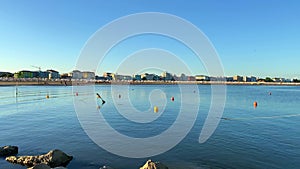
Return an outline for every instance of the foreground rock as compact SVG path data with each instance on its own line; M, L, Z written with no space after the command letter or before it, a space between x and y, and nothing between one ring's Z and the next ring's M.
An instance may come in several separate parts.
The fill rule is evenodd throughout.
M60 167L50 168L51 167L45 164L41 163L42 164L39 164L33 167L27 169L68 169L64 167Z
M41 164L36 165L33 167L27 169L51 169L51 167L46 164L41 163Z
M150 160L149 159L143 167L140 167L140 169L168 169L168 167L163 164L159 162L154 162Z
M68 169L64 167L60 167L50 168L51 167L45 164L41 163L42 164L39 164L33 167L27 169Z
M6 161L16 164L18 164L29 167L34 167L42 163L47 165L52 168L57 167L66 167L73 158L72 156L69 156L60 150L52 150L46 154L42 155L34 156L21 156L17 157L15 156L11 156L6 158ZM40 166L43 167L47 167L44 165Z
M5 147L0 147L0 157L5 157L14 155L18 154L18 147L16 146L3 146Z
M98 168L100 169L114 169L112 167L108 166L104 166L102 167Z

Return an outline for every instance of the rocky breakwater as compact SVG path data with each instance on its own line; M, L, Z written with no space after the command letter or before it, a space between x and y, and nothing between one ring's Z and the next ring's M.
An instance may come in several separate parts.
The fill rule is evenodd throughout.
M142 169L169 169L169 168L160 162L153 162L152 160L148 160L142 167L139 168ZM99 168L100 169L115 169L109 166L104 166Z
M6 162L7 161L14 164L19 164L27 167L33 169L43 169L59 167L66 167L73 158L73 157L68 155L60 150L55 149L48 152L47 154L34 156L11 156L6 158Z
M11 156L18 154L18 147L16 146L3 146L5 147L0 147L0 157L4 157Z
M153 162L152 160L148 160L144 165L145 166L140 167L140 169L168 169L168 167L163 164L159 162Z

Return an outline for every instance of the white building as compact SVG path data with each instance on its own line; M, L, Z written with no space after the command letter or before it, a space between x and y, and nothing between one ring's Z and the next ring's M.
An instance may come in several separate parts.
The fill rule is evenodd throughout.
M162 79L168 81L173 79L173 77L170 73L166 72L163 72L161 75Z
M70 74L69 72L69 76L73 79L90 79L88 80L92 79L95 79L95 74L94 72L86 71L80 72L82 71L77 70L73 70Z
M49 78L50 79L56 79L60 78L60 76L59 72L51 69L52 70L47 70L48 73L49 71L49 76L48 74Z
M85 79L90 79L88 80L92 79L95 79L95 73L93 72L88 71L84 71L83 73L82 71L82 78Z
M188 80L188 76L184 75L186 74L181 74L180 79L180 81L187 81Z
M82 71L81 73L79 70L73 70L70 74L69 72L69 76L73 78L71 79L82 79L83 77Z

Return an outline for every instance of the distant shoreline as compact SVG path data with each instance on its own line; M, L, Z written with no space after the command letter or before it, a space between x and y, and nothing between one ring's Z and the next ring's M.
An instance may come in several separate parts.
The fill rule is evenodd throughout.
M44 81L0 81L0 86L62 86L93 85L255 85L260 86L258 85L265 86L300 86L300 83L286 82L231 82L209 81L165 81L167 82L161 81L109 81L95 81Z

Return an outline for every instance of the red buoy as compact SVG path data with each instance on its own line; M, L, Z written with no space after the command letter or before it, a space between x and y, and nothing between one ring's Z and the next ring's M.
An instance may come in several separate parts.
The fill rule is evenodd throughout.
M255 101L253 104L253 105L255 109L258 105L259 104Z
M172 101L174 101L174 97L172 95L171 100Z

